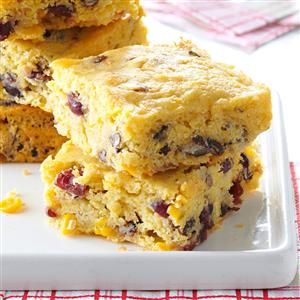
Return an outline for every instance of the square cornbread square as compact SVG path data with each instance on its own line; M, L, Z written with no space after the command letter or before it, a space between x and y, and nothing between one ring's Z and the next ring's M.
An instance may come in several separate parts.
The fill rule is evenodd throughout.
M42 162L47 156L55 154L66 140L66 138L59 135L54 125L53 115L38 108L27 105L21 105L6 99L4 90L0 86L0 162L29 162L33 163Z
M269 128L272 115L270 91L265 85L255 82L232 66L213 61L205 51L187 41L182 41L176 44L166 45L131 46L106 52L99 56L82 59L60 59L52 63L53 79L48 85L52 91L49 101L50 110L54 113L59 133L68 137L86 153L95 157L118 171L124 170L135 176L149 175L183 166L193 166L208 162L215 156L220 156L230 152L240 152L262 132Z
M63 145L61 149L55 157L48 157L43 163L41 169L43 179L45 183L45 194L47 205L47 212L49 219L64 235L85 234L99 235L116 242L130 242L151 250L191 250L206 239L209 232L217 228L228 212L238 210L242 202L244 192L257 188L261 171L261 165L254 148L250 146L242 152L216 159L209 164L195 167L186 167L157 174L153 176L135 177L126 172L117 172L96 159L83 153L81 149L69 141Z
M53 60L64 57L79 58L96 55L107 50L133 44L142 44L147 43L147 31L141 19L134 19L130 17L126 17L116 21L106 26L83 28L74 28L67 30L49 32L45 41L32 41L16 40L12 41L8 40L0 43L0 81L4 87L10 100L22 104L29 104L47 110L46 105L47 99L49 92L47 88L46 83L52 80L52 70L49 65Z

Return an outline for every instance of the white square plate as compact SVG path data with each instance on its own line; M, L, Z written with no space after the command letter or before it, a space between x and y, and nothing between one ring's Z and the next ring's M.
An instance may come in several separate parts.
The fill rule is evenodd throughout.
M0 288L5 290L44 289L132 289L137 290L148 289L177 289L272 288L287 285L294 277L296 270L296 239L294 219L294 204L286 148L286 143L279 100L277 95L273 95L273 121L272 128L261 136L259 140L264 168L264 174L260 190L248 196L240 211L229 217L222 228L214 232L207 241L193 251L183 252L147 252L130 245L127 252L118 250L120 246L98 237L83 236L70 238L62 237L47 224L43 205L43 188L39 172L39 165L17 164L4 164L0 165L1 175L1 196L14 189L21 194L26 204L26 211L13 215L1 215L1 264L2 276ZM33 174L25 177L21 172L27 167Z

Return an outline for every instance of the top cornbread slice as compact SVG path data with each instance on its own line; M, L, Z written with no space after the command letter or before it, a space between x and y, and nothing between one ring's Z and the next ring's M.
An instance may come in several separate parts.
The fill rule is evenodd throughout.
M142 9L139 4L139 0L59 0L44 0L40 1L32 0L0 0L0 41L7 38L28 39L42 39L47 30L57 30L66 29L77 26L82 27L97 26L106 25L128 14L132 17L139 17Z
M9 39L0 43L0 81L7 93L7 99L22 104L27 104L47 110L47 100L49 92L45 83L52 79L52 71L49 65L53 60L64 57L73 58L81 58L98 54L111 49L134 44L143 44L147 43L147 31L141 19L138 19L128 16L104 26L80 28L79 27L63 30L53 31L49 32L45 41L13 40Z
M54 81L48 83L53 92L48 101L56 119L58 131L67 136L87 153L92 155L112 166L117 170L127 170L131 175L152 174L183 165L196 165L207 162L214 156L229 151L239 151L270 126L271 116L271 102L269 89L265 86L255 82L231 66L212 61L208 54L187 41L182 41L177 45L131 46L106 52L100 56L87 58L81 60L71 59L60 59L52 63Z

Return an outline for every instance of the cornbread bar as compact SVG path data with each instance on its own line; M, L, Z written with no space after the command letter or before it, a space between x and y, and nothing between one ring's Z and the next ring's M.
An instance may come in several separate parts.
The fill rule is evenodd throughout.
M55 59L63 57L81 58L86 56L97 55L102 52L107 50L132 44L142 44L146 43L146 29L141 20L127 17L105 26L85 28L74 28L62 31L50 31L44 42L18 40L12 41L7 40L0 43L0 80L12 100L22 104L30 104L34 106L38 106L46 110L46 99L48 95L48 90L45 84L52 79L52 71L48 64Z
M66 142L55 158L49 157L45 160L41 167L43 179L46 185L47 214L60 229L63 234L85 233L99 235L116 242L128 241L153 250L190 250L207 238L207 233L220 223L226 213L230 211L238 210L242 201L241 197L243 192L256 188L261 171L261 165L252 147L242 153L227 157L223 160L216 160L210 165L203 165L196 167L188 167L157 174L152 177L136 178L125 172L117 172L94 158L86 155L77 147L70 142Z
M77 26L80 27L86 27L106 25L129 14L134 18L139 17L143 12L139 4L139 0L61 0L44 0L40 1L32 0L0 0L0 41L4 40L10 37L18 39L30 40L35 39L43 39L43 35L47 34L47 30L59 30L66 29Z
M271 118L271 105L269 89L264 85L254 82L244 74L227 65L212 61L206 52L186 41L182 41L176 45L132 46L106 52L97 57L91 57L80 60L72 59L60 59L51 64L54 79L49 85L53 92L48 101L57 122L58 131L63 135L70 137L75 144L80 146L84 152L93 156L113 167L118 171L124 170L135 176L143 174L151 175L183 165L190 166L208 162L212 157L221 155L228 151L239 152L262 132L269 127Z
M5 100L3 91L0 86L0 162L42 162L49 154L55 154L60 147L66 140L65 138L59 135L54 127L53 120L53 116L49 113L45 112L38 108L36 108L26 105L20 105L8 100Z

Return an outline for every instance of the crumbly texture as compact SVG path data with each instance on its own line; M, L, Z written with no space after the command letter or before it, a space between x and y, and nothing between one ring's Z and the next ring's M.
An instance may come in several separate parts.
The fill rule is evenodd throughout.
M69 30L49 32L45 41L42 42L17 40L13 41L5 41L0 43L0 80L8 93L10 99L21 104L30 104L34 106L38 106L47 111L46 102L49 92L45 84L52 80L52 71L48 64L55 59L64 57L79 58L96 55L107 50L133 44L143 44L147 43L147 31L143 23L140 19L135 19L127 17L105 26L85 28L74 28Z
M53 115L36 108L26 105L20 105L5 99L3 91L0 86L0 162L42 162L48 155L56 153L60 147L66 140L66 138L59 135L54 126Z
M32 0L0 0L0 41L7 39L7 38L28 40L37 39L42 40L49 30L59 30L71 28L77 26L79 27L104 26L129 14L134 18L138 18L143 12L138 0L56 0L44 0L40 1Z
M62 134L69 137L87 153L101 160L119 171L125 170L136 176L143 174L150 175L183 165L196 165L207 162L214 156L222 155L227 151L239 152L262 132L269 127L271 118L271 109L270 90L265 86L255 82L231 66L212 61L206 52L186 40L174 45L131 46L103 53L99 62L99 58L91 57L80 60L72 59L60 59L51 64L54 79L49 85L53 93L48 100L56 120L58 131Z
M83 233L99 235L116 242L129 241L151 250L190 250L206 239L208 233L219 225L226 213L230 211L238 210L242 201L241 197L244 191L248 191L256 188L261 174L261 165L254 149L250 147L241 153L228 157L224 160L216 160L209 165L183 168L158 174L151 177L146 176L142 178L134 177L126 172L117 172L100 162L96 159L86 155L77 147L70 142L66 142L55 158L49 157L43 162L41 169L43 179L46 185L45 193L47 204L47 213L50 218L60 229L62 233L67 235Z

